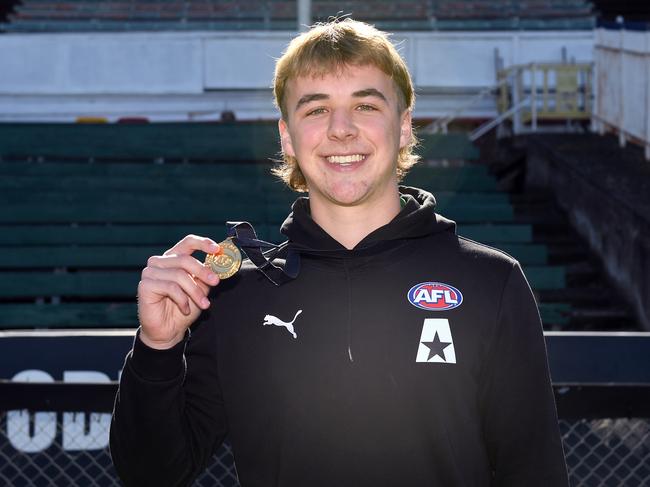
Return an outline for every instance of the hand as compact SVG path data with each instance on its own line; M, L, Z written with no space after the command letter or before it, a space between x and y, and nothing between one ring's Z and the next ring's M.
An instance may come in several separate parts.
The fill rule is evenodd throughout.
M160 256L153 256L148 259L147 266L143 269L138 288L138 314L141 327L140 338L149 347L160 349L170 348L182 340L186 330L198 317L202 310L208 309L210 305L207 296L211 286L219 284L219 277L207 266L190 255L197 249L211 254L218 252L219 246L213 240L193 235L188 235Z

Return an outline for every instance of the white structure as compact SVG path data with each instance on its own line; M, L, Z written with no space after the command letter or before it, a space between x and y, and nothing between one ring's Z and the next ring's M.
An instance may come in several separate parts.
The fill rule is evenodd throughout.
M72 121L81 116L101 116L113 121L121 117L141 116L157 121L215 120L225 110L233 110L238 120L275 119L278 113L272 103L270 88L275 60L296 32L237 32L84 33L62 34L8 34L0 36L0 121ZM501 32L398 32L393 37L411 69L418 95L416 118L437 118L463 105L481 90L496 83L495 65L497 54L506 66L531 62L558 62L564 57L585 63L593 60L594 31L505 31ZM489 98L464 113L464 117L489 118L496 115L495 101Z
M645 157L650 161L650 32L642 32L598 29L596 33L595 52L597 96L593 116L593 127L602 134L606 128L612 128L618 131L620 143L623 147L629 138L635 139L645 145Z

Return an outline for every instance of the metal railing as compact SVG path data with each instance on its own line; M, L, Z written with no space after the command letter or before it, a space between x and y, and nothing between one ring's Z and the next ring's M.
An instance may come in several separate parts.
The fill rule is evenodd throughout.
M529 102L513 114L513 127L516 134L524 131L524 124L529 123L532 131L538 130L538 121L589 120L591 116L593 92L592 85L592 63L530 63L522 65L515 65L498 71L497 76L500 81L507 80L506 84L502 82L497 105L501 114L525 99Z
M473 96L467 102L448 114L435 120L430 124L422 129L421 132L428 133L439 133L448 134L448 125L458 118L462 116L465 112L473 107L480 102L487 98L495 96L502 84L505 84L507 80L504 79L495 85L483 89Z
M496 97L499 115L481 125L470 134L470 140L475 141L494 128L510 119L514 134L541 131L538 122L558 122L587 121L591 119L592 113L593 85L593 67L591 63L530 63L521 65L515 65L497 70L497 83L482 90L463 106L436 120L422 131L434 133L438 132L447 133L447 127L454 120L461 117L465 111L487 97Z

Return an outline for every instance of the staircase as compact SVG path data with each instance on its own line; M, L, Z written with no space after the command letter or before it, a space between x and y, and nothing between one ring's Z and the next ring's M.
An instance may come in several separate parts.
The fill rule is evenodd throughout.
M636 322L629 308L607 277L597 256L592 253L580 235L574 231L563 212L556 204L552 194L543 192L525 193L518 192L510 195L517 221L530 223L533 227L533 240L547 248L549 265L564 268L566 273L566 287L562 289L549 289L539 291L540 303L555 303L556 309L561 310L561 319L557 323L562 330L607 331L638 330L639 326Z

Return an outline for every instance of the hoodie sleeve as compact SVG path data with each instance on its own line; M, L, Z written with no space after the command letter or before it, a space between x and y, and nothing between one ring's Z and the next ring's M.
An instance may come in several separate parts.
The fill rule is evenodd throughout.
M114 465L125 486L188 486L204 469L226 434L225 414L219 386L214 349L208 328L214 329L214 323L205 323L186 335L185 340L168 350L155 350L148 347L140 340L138 330L132 351L127 355L114 408L110 432L110 449Z
M515 263L510 272L502 292L496 323L481 384L481 405L483 413L483 428L496 487L568 487L568 480L551 383L541 322L535 299L519 265Z

